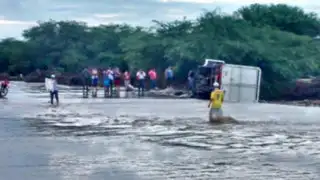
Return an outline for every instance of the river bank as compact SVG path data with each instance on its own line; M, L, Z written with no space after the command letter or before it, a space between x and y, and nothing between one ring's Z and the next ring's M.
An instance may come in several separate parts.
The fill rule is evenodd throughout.
M181 86L176 86L173 88L160 88L156 90L154 90L146 91L146 95L147 97L156 98L165 98L182 99L191 98L191 95L189 91L184 87L180 85ZM46 78L48 74L47 72L37 71L39 72L34 72L29 74L22 78L18 76L9 76L9 74L5 73L0 74L0 80L8 79L11 81L23 81L29 83L40 83L44 82L45 76ZM303 100L273 100L269 101L261 100L260 103L276 104L311 107L313 106L318 107L320 107L320 100L314 99L307 99ZM81 86L82 82L81 76L80 76L76 74L65 73L63 74L58 74L57 79L59 84L69 86L73 86L77 87Z
M169 88L171 87L163 89L149 90L145 91L145 97L151 98L172 99L193 99L193 97L191 97L191 93L185 89L181 88ZM259 103L267 104L284 105L296 106L313 107L320 107L320 100L311 100L305 99L307 100L296 100L270 101L260 100ZM133 90L128 92L131 94L130 97L136 97L137 95L137 87ZM98 91L99 97L101 96L102 98L103 94L103 88L100 87ZM66 87L70 87L71 86L59 85L61 89L69 89ZM72 86L71 89L76 89L80 90L83 89L78 86ZM44 89L44 85L40 85L40 82L38 88ZM121 91L125 91L125 87L121 87ZM37 83L30 83L33 84L39 84Z

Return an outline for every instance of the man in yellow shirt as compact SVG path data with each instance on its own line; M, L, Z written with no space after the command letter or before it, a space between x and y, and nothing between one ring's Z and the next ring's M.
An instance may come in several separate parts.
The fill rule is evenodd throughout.
M210 99L208 106L209 109L210 107L209 116L209 120L210 122L215 121L216 118L221 117L223 116L223 112L221 108L224 100L224 91L220 90L219 88L219 84L220 83L216 82L212 85L214 86L214 90L211 92Z

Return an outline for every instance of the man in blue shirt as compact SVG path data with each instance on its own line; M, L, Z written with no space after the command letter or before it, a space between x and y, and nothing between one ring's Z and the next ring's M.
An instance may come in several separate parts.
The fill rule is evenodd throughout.
M172 67L169 66L165 71L165 76L168 88L169 87L173 86L172 85L172 80L173 82L174 75Z

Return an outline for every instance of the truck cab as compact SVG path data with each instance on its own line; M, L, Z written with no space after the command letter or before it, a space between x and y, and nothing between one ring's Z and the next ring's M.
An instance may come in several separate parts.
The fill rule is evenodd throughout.
M199 98L205 98L209 97L210 94L213 89L213 82L218 82L221 86L222 68L225 63L225 62L221 60L211 59L206 59L203 65L198 66L198 67L195 74L195 96Z

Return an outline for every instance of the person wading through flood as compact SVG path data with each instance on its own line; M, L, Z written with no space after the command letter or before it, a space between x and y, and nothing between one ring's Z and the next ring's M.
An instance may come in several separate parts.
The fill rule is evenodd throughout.
M212 85L214 86L214 90L211 92L210 99L208 106L209 109L210 107L209 116L209 121L211 122L215 122L217 119L218 118L223 116L222 106L224 99L224 93L223 91L219 89L219 84L220 83L216 82Z
M51 81L52 85L50 91L50 102L53 106L54 102L53 104L54 97L56 100L56 104L59 105L59 100L58 91L57 82L54 74L52 74L51 77Z
M138 96L141 97L139 96L144 96L145 82L146 73L141 69L137 72L136 77L138 81Z

